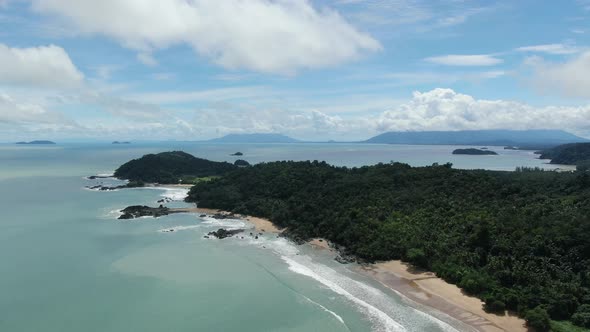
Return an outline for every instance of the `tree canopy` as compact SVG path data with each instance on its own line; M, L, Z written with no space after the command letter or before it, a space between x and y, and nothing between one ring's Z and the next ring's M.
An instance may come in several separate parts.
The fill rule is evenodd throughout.
M222 175L238 167L234 165L226 162L216 162L195 157L190 154L179 151L174 151L155 154L147 154L140 158L132 160L122 165L116 170L114 175L118 178L133 181L139 181L151 183L172 184L178 183L184 178L193 178L215 176Z
M284 161L260 164L230 172L218 179L194 185L186 201L198 202L199 207L214 208L268 218L278 225L287 228L287 236L298 239L322 237L345 247L347 252L367 261L401 259L435 272L441 277L485 301L487 310L499 312L509 308L530 319L530 324L540 328L547 323L545 314L556 320L568 320L584 326L589 320L586 305L590 304L590 179L588 172L562 173L522 169L516 172L452 169L451 164L417 167L396 163L353 168L336 167L323 162L288 162Z

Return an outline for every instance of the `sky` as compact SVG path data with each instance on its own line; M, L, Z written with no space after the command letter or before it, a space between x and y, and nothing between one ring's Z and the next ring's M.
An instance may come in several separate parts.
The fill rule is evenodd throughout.
M505 1L448 0L444 1L399 0L0 0L0 141L44 139L63 140L202 140L234 133L280 133L304 140L358 140L391 131L503 129L562 129L590 139L590 0L537 1L533 0Z

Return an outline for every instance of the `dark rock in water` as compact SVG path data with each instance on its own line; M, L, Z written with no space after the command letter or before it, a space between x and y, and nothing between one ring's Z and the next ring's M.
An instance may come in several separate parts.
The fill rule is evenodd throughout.
M255 236L255 239L258 239L258 236Z
M100 185L92 186L86 186L86 188L103 191L111 191L119 189L132 188L144 187L146 185L142 182L129 182L129 183L122 185L109 187L109 186Z
M234 156L241 156L244 154L241 152L236 152L230 155Z
M161 206L156 208L154 208L147 206L135 205L137 206L130 206L120 211L123 213L118 219L133 219L141 217L146 216L158 217L170 214L171 213L169 208Z
M112 176L108 176L96 175L91 175L93 176L89 176L86 178L90 180L101 179L112 178Z
M208 239L211 238L207 235L205 235L204 238Z
M207 216L208 215L204 214L202 214L198 217L203 218Z
M244 231L243 229L238 229L228 230L220 228L217 231L209 232L208 235L213 236L214 236L219 239L222 239L233 236L234 235L240 233Z

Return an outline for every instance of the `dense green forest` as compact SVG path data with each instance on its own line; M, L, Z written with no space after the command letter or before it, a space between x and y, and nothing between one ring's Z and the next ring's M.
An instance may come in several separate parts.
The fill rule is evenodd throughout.
M229 171L237 169L237 166L226 162L216 162L194 157L187 153L179 151L173 151L154 154L149 154L137 159L132 160L124 164L117 169L114 174L117 178L140 182L168 184L175 184L181 182L186 183L189 179L191 184L199 178L223 175Z
M520 169L516 172L502 172L452 169L451 164L416 167L395 163L355 168L334 167L323 162L277 162L260 164L230 172L220 178L197 184L191 190L186 201L197 202L200 207L215 208L267 218L280 226L287 227L287 236L302 240L321 236L347 248L346 252L366 261L400 259L435 272L444 279L459 286L466 292L482 298L488 311L502 312L506 309L515 311L539 331L549 330L550 318L568 324L590 327L590 176L589 172L561 173Z
M577 165L582 167L590 165L590 143L574 143L572 144L559 145L559 146L541 151L540 158L545 159L551 159L551 164L560 164ZM585 170L589 168L586 167Z

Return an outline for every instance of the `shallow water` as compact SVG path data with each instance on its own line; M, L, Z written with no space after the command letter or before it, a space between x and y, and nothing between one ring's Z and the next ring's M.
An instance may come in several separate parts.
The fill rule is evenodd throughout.
M456 167L471 168L513 169L517 166L546 166L529 152L500 150L497 157L450 156L451 147L331 144L243 145L215 145L170 142L166 143L113 146L106 144L75 144L51 147L0 145L0 295L0 331L368 331L454 331L452 320L445 322L415 310L410 303L372 281L333 261L331 253L293 244L268 233L257 240L249 237L217 240L203 238L204 234L220 227L250 227L239 221L220 221L189 214L176 214L157 219L146 218L130 221L117 221L118 210L132 204L153 205L164 196L179 200L183 197L183 189L134 189L105 192L87 190L83 187L108 180L86 180L83 176L112 172L119 164L147 153L174 150L182 150L213 160L235 160L229 154L238 151L244 152L243 159L254 162L288 159L296 160L319 159L340 165L355 166L395 160L418 165L453 162ZM170 206L184 206L184 202L176 201Z

